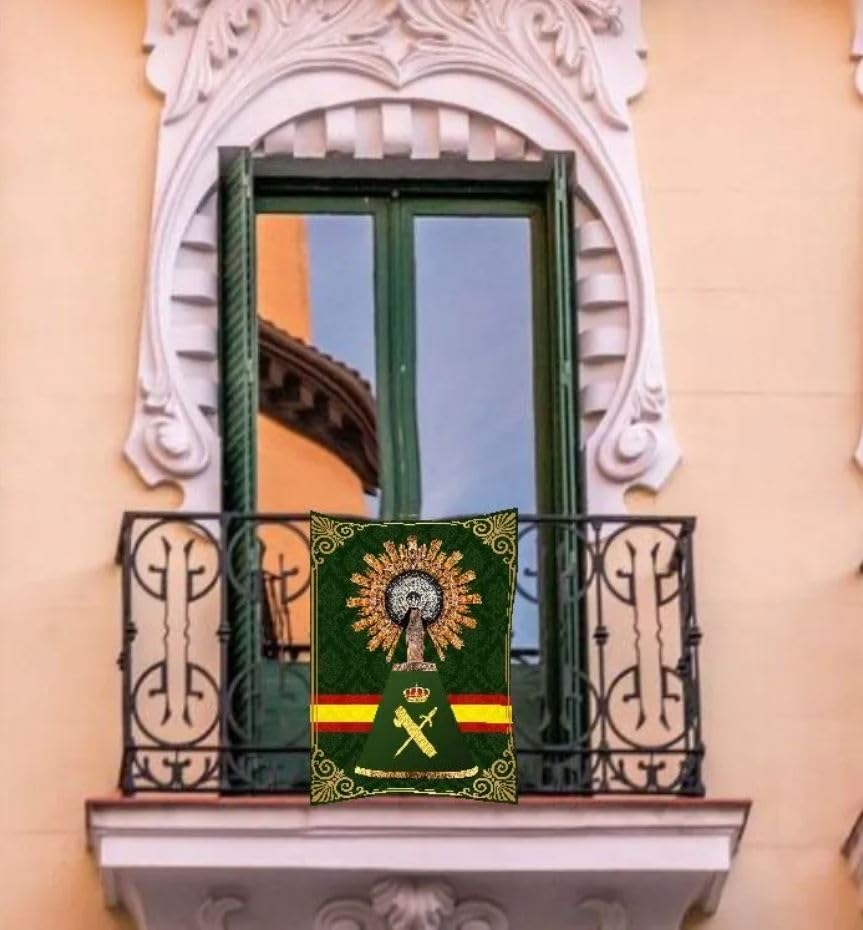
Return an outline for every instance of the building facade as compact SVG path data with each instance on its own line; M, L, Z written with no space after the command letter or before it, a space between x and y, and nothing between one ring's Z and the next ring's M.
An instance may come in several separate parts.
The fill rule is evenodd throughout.
M861 426L861 120L863 9L855 0L244 0L7 1L2 34L2 240L0 532L5 596L0 914L3 927L435 930L858 927L863 877L860 632ZM444 516L509 506L521 511L520 598L515 613L513 698L521 796L517 807L433 799L369 799L311 809L308 795L309 509L367 517Z

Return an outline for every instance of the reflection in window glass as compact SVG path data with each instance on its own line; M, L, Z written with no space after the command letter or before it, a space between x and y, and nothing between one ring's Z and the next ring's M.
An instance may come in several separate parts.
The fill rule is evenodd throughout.
M373 386L375 376L373 218L367 215L337 214L294 215L288 214L264 214L257 217L258 311L260 316L359 372Z
M374 388L374 309L373 230L371 217L360 215L311 215L265 214L257 216L257 304L259 320L259 397L257 475L259 512L306 513L310 510L365 516L377 515L377 436ZM260 526L258 532L266 597L264 605L268 629L279 649L310 641L309 589L301 587L307 575L308 550L303 538L276 524Z
M377 435L375 389L373 219L367 215L312 215L264 214L257 217L257 303L260 322L260 396L258 476L258 509L279 512L316 510L372 516L377 512Z
M417 326L417 385L423 518L476 513L515 506L523 513L537 512L534 448L531 249L529 219L498 217L419 217L415 222ZM517 597L514 615L514 646L536 646L536 606ZM520 569L528 568L532 553L525 546Z
M373 219L369 216L351 215L317 215L305 217L308 233L309 271L312 314L311 339L313 345L357 371L371 386L375 384Z

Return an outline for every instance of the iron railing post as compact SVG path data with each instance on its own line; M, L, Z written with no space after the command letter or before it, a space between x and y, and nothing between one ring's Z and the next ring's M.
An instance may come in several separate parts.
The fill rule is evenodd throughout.
M685 523L681 531L685 538L685 555L681 578L681 654L686 656L684 679L685 711L685 722L687 730L687 748L689 752L687 782L684 787L687 792L701 797L705 792L702 776L702 768L705 751L702 739L699 652L702 633L697 621L695 590L694 536L695 520L691 519Z
M132 615L131 592L131 560L130 545L134 524L134 518L124 514L120 536L121 588L121 650L117 661L121 672L121 697L122 755L119 777L119 788L124 795L131 795L134 791L134 782L133 769L135 757L132 729L132 702L131 698L132 676L132 651L136 630Z
M230 569L228 564L229 540L229 515L223 512L218 515L218 567L220 574L219 597L219 622L217 632L219 647L218 740L218 782L220 791L226 791L230 783L229 769L231 764L230 705L231 692L230 687L230 599L228 590Z

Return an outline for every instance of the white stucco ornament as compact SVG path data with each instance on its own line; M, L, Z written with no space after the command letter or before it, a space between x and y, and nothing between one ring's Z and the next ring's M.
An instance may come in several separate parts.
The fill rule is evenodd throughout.
M149 0L147 77L165 99L160 135L139 369L140 390L126 452L148 484L171 482L183 487L187 509L219 509L219 465L217 353L216 181L220 146L250 147L258 157L276 153L308 158L446 158L457 176L459 160L531 160L550 150L576 154L576 202L580 404L589 508L595 512L622 512L624 493L635 485L658 489L680 458L669 417L647 229L628 105L645 85L639 0Z
M223 896L219 897L208 897L196 912L196 921L198 930L229 930L227 922L230 915L242 910L244 906L243 900L230 896Z
M379 881L371 888L368 900L360 898L333 899L324 905L316 915L314 930L509 930L509 922L504 912L493 903L481 900L458 901L454 889L446 882L438 879L393 877Z
M577 910L577 915L582 918L591 919L595 930L630 930L625 907L618 901L609 901L604 899L592 898L582 902Z

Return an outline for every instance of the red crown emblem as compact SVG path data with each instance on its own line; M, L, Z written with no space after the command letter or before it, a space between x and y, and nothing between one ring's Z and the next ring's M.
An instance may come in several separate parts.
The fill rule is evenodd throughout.
M430 689L418 685L414 685L404 690L403 695L406 701L412 703L423 703L428 700L430 693Z

